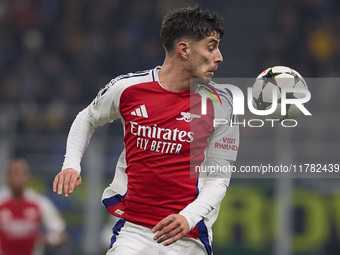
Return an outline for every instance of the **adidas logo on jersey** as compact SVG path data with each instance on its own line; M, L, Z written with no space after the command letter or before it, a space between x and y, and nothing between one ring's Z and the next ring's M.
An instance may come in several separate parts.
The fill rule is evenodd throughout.
M141 106L137 108L133 111L132 110L131 115L137 116L141 117L148 118L148 116L145 105L141 105Z

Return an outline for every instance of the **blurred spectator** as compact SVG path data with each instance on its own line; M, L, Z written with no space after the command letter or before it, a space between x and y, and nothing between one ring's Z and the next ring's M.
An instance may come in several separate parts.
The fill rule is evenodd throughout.
M192 3L192 0L161 1L117 0L80 1L72 0L15 0L11 1L0 1L0 103L7 107L11 106L17 111L18 121L13 129L23 135L32 134L47 134L65 132L63 127L68 118L74 119L70 111L74 105L86 104L94 98L98 90L110 81L114 77L132 70L138 71L142 68L151 67L161 64L164 56L157 35L160 29L160 21L165 11ZM26 154L24 150L20 151L22 146L18 145L19 153Z
M9 163L6 176L7 186L1 189L0 194L0 255L39 255L43 254L43 249L45 245L50 246L54 246L59 244L66 240L65 224L54 204L47 198L26 187L30 178L30 175L27 162L22 158L12 158Z
M262 69L272 66L279 65L285 65L293 68L299 71L304 77L337 77L340 75L339 58L340 53L339 40L339 24L340 6L337 0L301 0L297 1L291 0L284 1L280 0L278 7L277 19L273 22L272 31L265 40L262 63Z

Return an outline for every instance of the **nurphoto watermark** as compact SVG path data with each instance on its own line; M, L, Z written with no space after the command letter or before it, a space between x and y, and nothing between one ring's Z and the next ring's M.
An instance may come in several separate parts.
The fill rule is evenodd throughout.
M264 85L257 86L258 81L263 83L262 80L257 80L253 86L246 88L246 94L236 85L225 83L222 78L222 82L215 82L207 84L200 82L205 89L200 89L205 92L200 93L201 99L201 115L207 115L207 104L208 100L212 100L216 107L224 107L219 91L228 91L232 99L232 116L244 116L246 112L246 108L252 114L259 117L240 121L236 118L228 119L221 119L215 118L213 121L213 126L224 125L228 125L232 126L237 125L245 127L260 127L267 126L274 127L277 123L284 127L294 127L298 125L296 117L302 114L306 116L312 116L312 113L308 110L306 105L311 99L311 94L306 85L304 86L278 86L269 82ZM289 81L281 80L280 83L289 85Z

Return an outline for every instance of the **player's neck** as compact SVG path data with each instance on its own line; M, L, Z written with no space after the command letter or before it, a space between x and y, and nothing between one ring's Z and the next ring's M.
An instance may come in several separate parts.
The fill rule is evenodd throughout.
M23 193L12 193L12 197L16 200L20 200L24 197Z
M158 75L159 77L159 81L160 83L166 90L174 92L181 92L190 90L190 77L182 68L180 63L176 63L176 60L172 59L168 59L166 58Z
M24 196L24 190L12 190L12 196L14 199L18 199L19 200L23 198Z

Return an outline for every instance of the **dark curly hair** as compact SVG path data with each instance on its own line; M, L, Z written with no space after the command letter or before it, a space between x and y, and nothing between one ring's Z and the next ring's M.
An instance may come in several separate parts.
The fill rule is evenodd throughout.
M208 10L202 10L198 4L193 7L181 8L171 12L164 17L162 23L161 31L161 35L162 43L167 52L171 52L173 48L175 40L180 38L185 37L196 40L200 40L215 33L217 33L221 39L224 33L223 18L216 12Z

